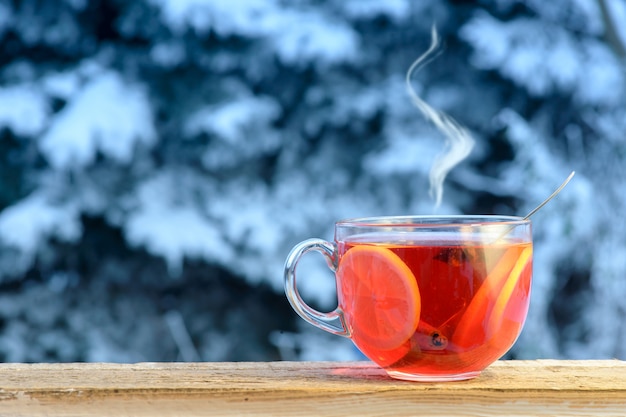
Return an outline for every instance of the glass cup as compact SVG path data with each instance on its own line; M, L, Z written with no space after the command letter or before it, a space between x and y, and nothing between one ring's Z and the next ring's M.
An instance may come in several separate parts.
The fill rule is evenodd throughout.
M482 216L432 216L376 217L340 221L335 224L335 243L320 239L311 239L301 242L292 249L286 261L284 274L286 295L293 309L307 322L331 333L350 338L362 353L385 370L391 377L416 381L447 381L473 378L510 349L521 332L528 311L532 274L532 239L531 222L520 217L486 215ZM330 312L319 312L303 302L296 285L296 267L301 256L312 251L320 252L335 275L338 302L336 309Z

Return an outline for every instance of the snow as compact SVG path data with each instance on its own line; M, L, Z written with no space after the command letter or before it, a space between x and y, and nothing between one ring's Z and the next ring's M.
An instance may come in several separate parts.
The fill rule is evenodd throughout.
M622 24L626 21L626 1L622 0L607 0L608 7L610 11L614 24L616 30L620 40L626 50L626 25Z
M391 131L387 133L388 138L387 147L380 151L370 153L364 161L364 167L372 172L383 175L398 174L420 173L424 176L428 176L430 170L430 166L439 154L442 144L442 140L432 130L423 132L418 131L410 132L405 132L398 129L398 131Z
M183 129L184 137L191 139L204 134L208 137L212 146L208 147L201 153L203 165L208 169L215 171L240 166L260 156L276 151L280 146L282 140L280 134L273 125L283 109L274 98L253 95L249 92L238 93L230 100L226 100L218 105L204 105L191 112L185 121Z
M333 117L327 122L339 125L348 125L356 119L367 119L371 117L378 111L382 110L385 106L384 100L386 99L387 94L391 94L395 91L385 86L376 86L371 88L359 89L351 89L344 94L340 94L335 100L332 110ZM328 91L325 92L313 89L307 98L313 105L317 101L328 99ZM319 97L314 97L319 94Z
M524 3L547 21L552 23L559 24L577 31L597 35L601 34L602 20L597 0L571 0L567 8L556 2L546 2L539 0L522 0L518 2Z
M262 185L252 188L241 186L232 188L233 192L228 199L218 199L209 202L209 209L214 217L221 220L226 235L230 242L238 242L255 252L273 251L281 241L281 233L274 220L274 212L271 207L271 202L267 192Z
M154 62L161 66L168 68L176 66L184 62L186 55L185 46L179 42L161 42L151 46L150 55Z
M35 194L6 209L0 213L0 238L5 244L18 248L23 252L32 254L45 239L53 233L55 237L65 240L71 241L79 238L82 231L75 208L61 205L54 205L49 202L45 195Z
M88 2L88 0L65 0L65 2L75 9L80 11L84 10L87 6Z
M599 6L599 2L596 0L573 0L571 7L577 12L573 13L569 12L567 9L561 8L561 14L560 18L569 15L578 19L572 25L575 29L584 31L593 35L600 36L603 29L603 25L601 13ZM615 0L608 0L609 4ZM617 0L618 2L624 0ZM615 20L618 22L621 20Z
M221 36L227 37L235 34L250 37L263 37L272 43L278 57L284 62L291 65L312 62L327 64L352 60L356 56L358 45L358 36L351 28L342 22L313 9L298 9L297 6L286 7L272 0L149 0L160 9L164 20L173 31L180 33L189 27L201 32L212 30Z
M235 33L245 33L251 36L259 34L259 18L272 12L278 12L278 4L272 0L148 0L160 8L164 19L171 28L178 32L183 32L188 25L197 30L204 32L214 28L220 35L229 35Z
M226 266L233 260L234 253L232 247L224 238L217 223L213 222L194 207L189 205L184 201L176 202L176 188L180 185L174 176L163 174L151 180L144 182L137 191L137 207L128 217L124 225L124 232L129 243L136 247L144 247L149 253L165 258L172 275L179 276L185 259L200 259Z
M359 38L353 29L343 23L334 20L320 13L310 11L306 13L298 12L286 12L267 22L278 56L284 63L294 65L302 65L311 61L321 64L332 64L347 61L353 61L356 57L359 46Z
M0 38L1 40L5 32L11 25L12 12L9 6L3 3L0 3Z
M206 210L210 215L214 222L220 225L220 230L226 245L230 248L238 247L238 251L235 262L228 267L244 275L252 282L259 282L264 280L276 288L282 288L282 279L279 273L280 266L284 260L281 252L285 229L284 223L290 219L283 219L284 213L280 208L279 204L263 185L250 186L243 183L229 185L229 195L225 198L209 198L206 202ZM221 194L218 190L217 195Z
M587 64L583 75L582 71L579 76L579 85L574 95L580 102L607 105L615 105L619 103L623 97L623 92L626 85L626 77L624 71L620 69L620 65L615 55L608 49L606 45L594 42L588 42L584 59Z
M492 69L504 62L510 49L509 39L501 34L506 29L504 25L484 11L480 11L475 13L473 18L468 21L459 31L461 38L470 43L475 50L477 51L472 58L473 64L479 68Z
M126 84L118 74L110 72L99 75L89 82L80 92L76 94L56 118L41 140L40 144L42 151L54 167L66 169L86 165L94 161L97 152L101 152L105 155L121 163L128 163L132 158L136 144L153 145L156 140L156 133L153 125L151 109L144 92L139 86Z
M593 357L608 358L623 357L626 351L622 343L624 338L614 337L620 334L624 328L620 325L621 320L607 320L608 317L620 317L626 310L626 302L624 296L626 292L626 283L623 272L626 268L626 243L622 236L614 236L599 243L592 262L592 273L594 277L594 308L587 312L587 324L590 330L590 336L594 341ZM588 351L585 346L574 346L573 350L589 355ZM604 323L598 326L597 323Z
M249 96L241 99L229 101L221 105L204 107L191 114L185 126L185 132L189 136L205 133L214 134L220 139L232 144L249 140L246 134L250 131L249 127L256 124L261 125L270 123L278 117L281 109L276 101L268 97L257 97ZM257 141L264 138L252 138Z
M399 22L407 18L410 13L410 4L408 0L388 0L383 2L376 0L341 0L337 2L339 6L343 8L348 17L355 19L370 19L381 16L385 16Z
M50 114L50 110L47 98L36 86L26 84L9 86L4 88L0 87L0 128L7 128L13 131L17 136L33 136L38 134L46 127Z
M578 63L579 58L575 52L574 45L571 44L571 39L566 37L562 37L557 46L547 58L548 59L546 63L547 71L551 76L557 86L562 90L570 89L575 86L578 80Z
M43 78L42 83L43 88L46 92L49 95L67 100L79 91L81 83L81 78L77 71L67 71L65 72L55 72L48 74Z
M462 38L474 47L473 64L481 69L496 69L505 76L526 89L534 96L545 96L558 91L572 95L581 102L603 105L613 105L619 101L625 81L623 73L615 56L604 43L591 39L580 41L574 39L570 33L559 27L527 18L517 18L505 23L500 21L484 12L477 12L473 18L461 28L460 33Z

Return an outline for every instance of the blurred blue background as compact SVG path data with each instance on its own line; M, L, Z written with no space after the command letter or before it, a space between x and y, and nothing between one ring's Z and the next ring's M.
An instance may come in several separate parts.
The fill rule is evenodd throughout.
M348 340L328 335L298 319L282 293L282 265L291 246L308 237L332 238L334 221L343 218L389 214L526 214L574 170L578 173L564 192L533 218L536 250L531 308L524 331L508 358L626 358L626 0L485 0L481 1L269 0L4 0L0 2L0 361L196 361L308 359L350 359L359 357ZM470 131L476 143L469 157L451 171L445 181L442 203L437 209L429 192L429 170L448 142L412 104L403 79L411 63L428 48L433 23L443 41L440 55L415 74L413 87L424 101L453 117ZM309 303L325 311L335 308L334 281L329 271L313 260L303 267L302 292Z

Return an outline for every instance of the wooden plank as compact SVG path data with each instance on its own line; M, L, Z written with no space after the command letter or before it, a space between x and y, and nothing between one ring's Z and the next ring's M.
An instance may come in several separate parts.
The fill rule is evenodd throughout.
M127 416L273 415L307 415L328 416L361 415L396 416L400 415L513 416L626 416L626 362L614 360L598 361L541 361L499 361L486 370L480 377L470 381L438 383L420 383L392 380L381 370L368 362L282 362L248 363L34 364L0 364L0 416L95 416L104 415Z

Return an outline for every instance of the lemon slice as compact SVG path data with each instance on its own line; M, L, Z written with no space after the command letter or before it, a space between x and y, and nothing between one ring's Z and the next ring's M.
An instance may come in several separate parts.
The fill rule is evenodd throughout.
M418 325L421 311L421 299L415 276L406 264L392 251L383 247L368 245L359 245L348 250L341 259L337 271L337 277L339 288L339 302L351 332L351 337L359 347L387 350L398 348L410 339Z
M502 288L499 294L489 319L487 327L487 335L493 335L499 328L504 317L504 313L507 306L518 283L522 273L528 264L532 254L532 247L526 247L523 251L512 270L506 282Z
M454 343L462 347L468 347L472 345L474 340L484 339L485 334L495 329L495 323L502 314L507 304L523 270L532 252L532 247L527 247L519 256L519 247L510 247L503 255L485 279L471 301L461 319L454 333L453 338ZM489 311L493 298L497 300L494 308Z

